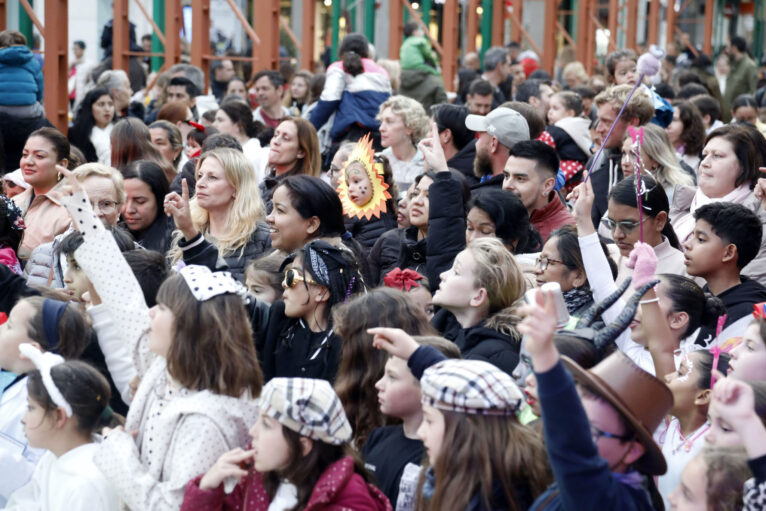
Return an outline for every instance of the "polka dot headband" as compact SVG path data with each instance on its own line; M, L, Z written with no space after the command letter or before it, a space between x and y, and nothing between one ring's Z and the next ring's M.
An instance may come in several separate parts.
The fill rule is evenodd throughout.
M206 301L218 295L230 293L238 295L244 299L246 295L246 288L240 283L231 277L230 272L212 272L208 267L197 265L187 265L179 271L197 301Z

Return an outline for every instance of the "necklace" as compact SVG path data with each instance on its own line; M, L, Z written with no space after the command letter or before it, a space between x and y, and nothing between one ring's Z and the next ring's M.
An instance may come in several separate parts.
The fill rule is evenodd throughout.
M673 449L672 454L676 454L682 447L687 454L691 449L695 441L706 433L710 427L710 423L706 423L696 434L689 438L684 437L680 430L680 423L676 422L676 430L678 434L682 441L682 443Z

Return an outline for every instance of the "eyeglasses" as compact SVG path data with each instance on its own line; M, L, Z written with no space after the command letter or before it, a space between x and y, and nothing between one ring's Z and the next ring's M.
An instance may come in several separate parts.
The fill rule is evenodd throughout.
M91 204L94 209L97 207L100 212L107 214L113 213L116 209L119 203L115 201L103 200Z
M602 437L616 439L622 442L626 442L630 441L634 439L634 435L619 435L603 431L591 425L591 436L594 444L598 442L599 438Z
M298 282L304 282L310 284L320 285L311 278L301 274L298 270L292 268L285 271L283 280L282 285L283 288L294 288Z
M621 221L617 222L607 217L601 219L601 223L608 229L613 232L618 226L622 232L627 235L631 233L634 229L647 220L647 217L644 217L640 222L634 221Z
M560 260L553 259L546 256L540 256L535 260L536 266L539 265L542 271L545 271L550 264L553 263L564 264L564 262Z

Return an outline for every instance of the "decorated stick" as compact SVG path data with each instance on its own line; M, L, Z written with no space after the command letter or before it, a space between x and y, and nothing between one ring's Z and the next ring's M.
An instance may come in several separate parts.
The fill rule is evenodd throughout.
M636 157L636 168L634 173L636 181L636 186L637 202L639 217L639 221L640 241L643 242L643 227L642 184L643 184L641 176L644 168L640 152L643 142L643 127L635 128L629 126L629 132L633 143L632 147L634 154Z

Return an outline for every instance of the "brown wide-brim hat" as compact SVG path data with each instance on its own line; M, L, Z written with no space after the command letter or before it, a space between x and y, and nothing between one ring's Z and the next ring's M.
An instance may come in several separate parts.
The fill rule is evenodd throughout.
M643 370L620 351L616 351L590 370L585 370L567 356L561 356L562 360L577 382L612 405L629 424L635 433L638 441L645 447L645 453L632 465L639 471L648 475L663 475L667 470L667 465L660 447L655 442L652 435L670 411L673 404L673 397L671 391L662 381Z

